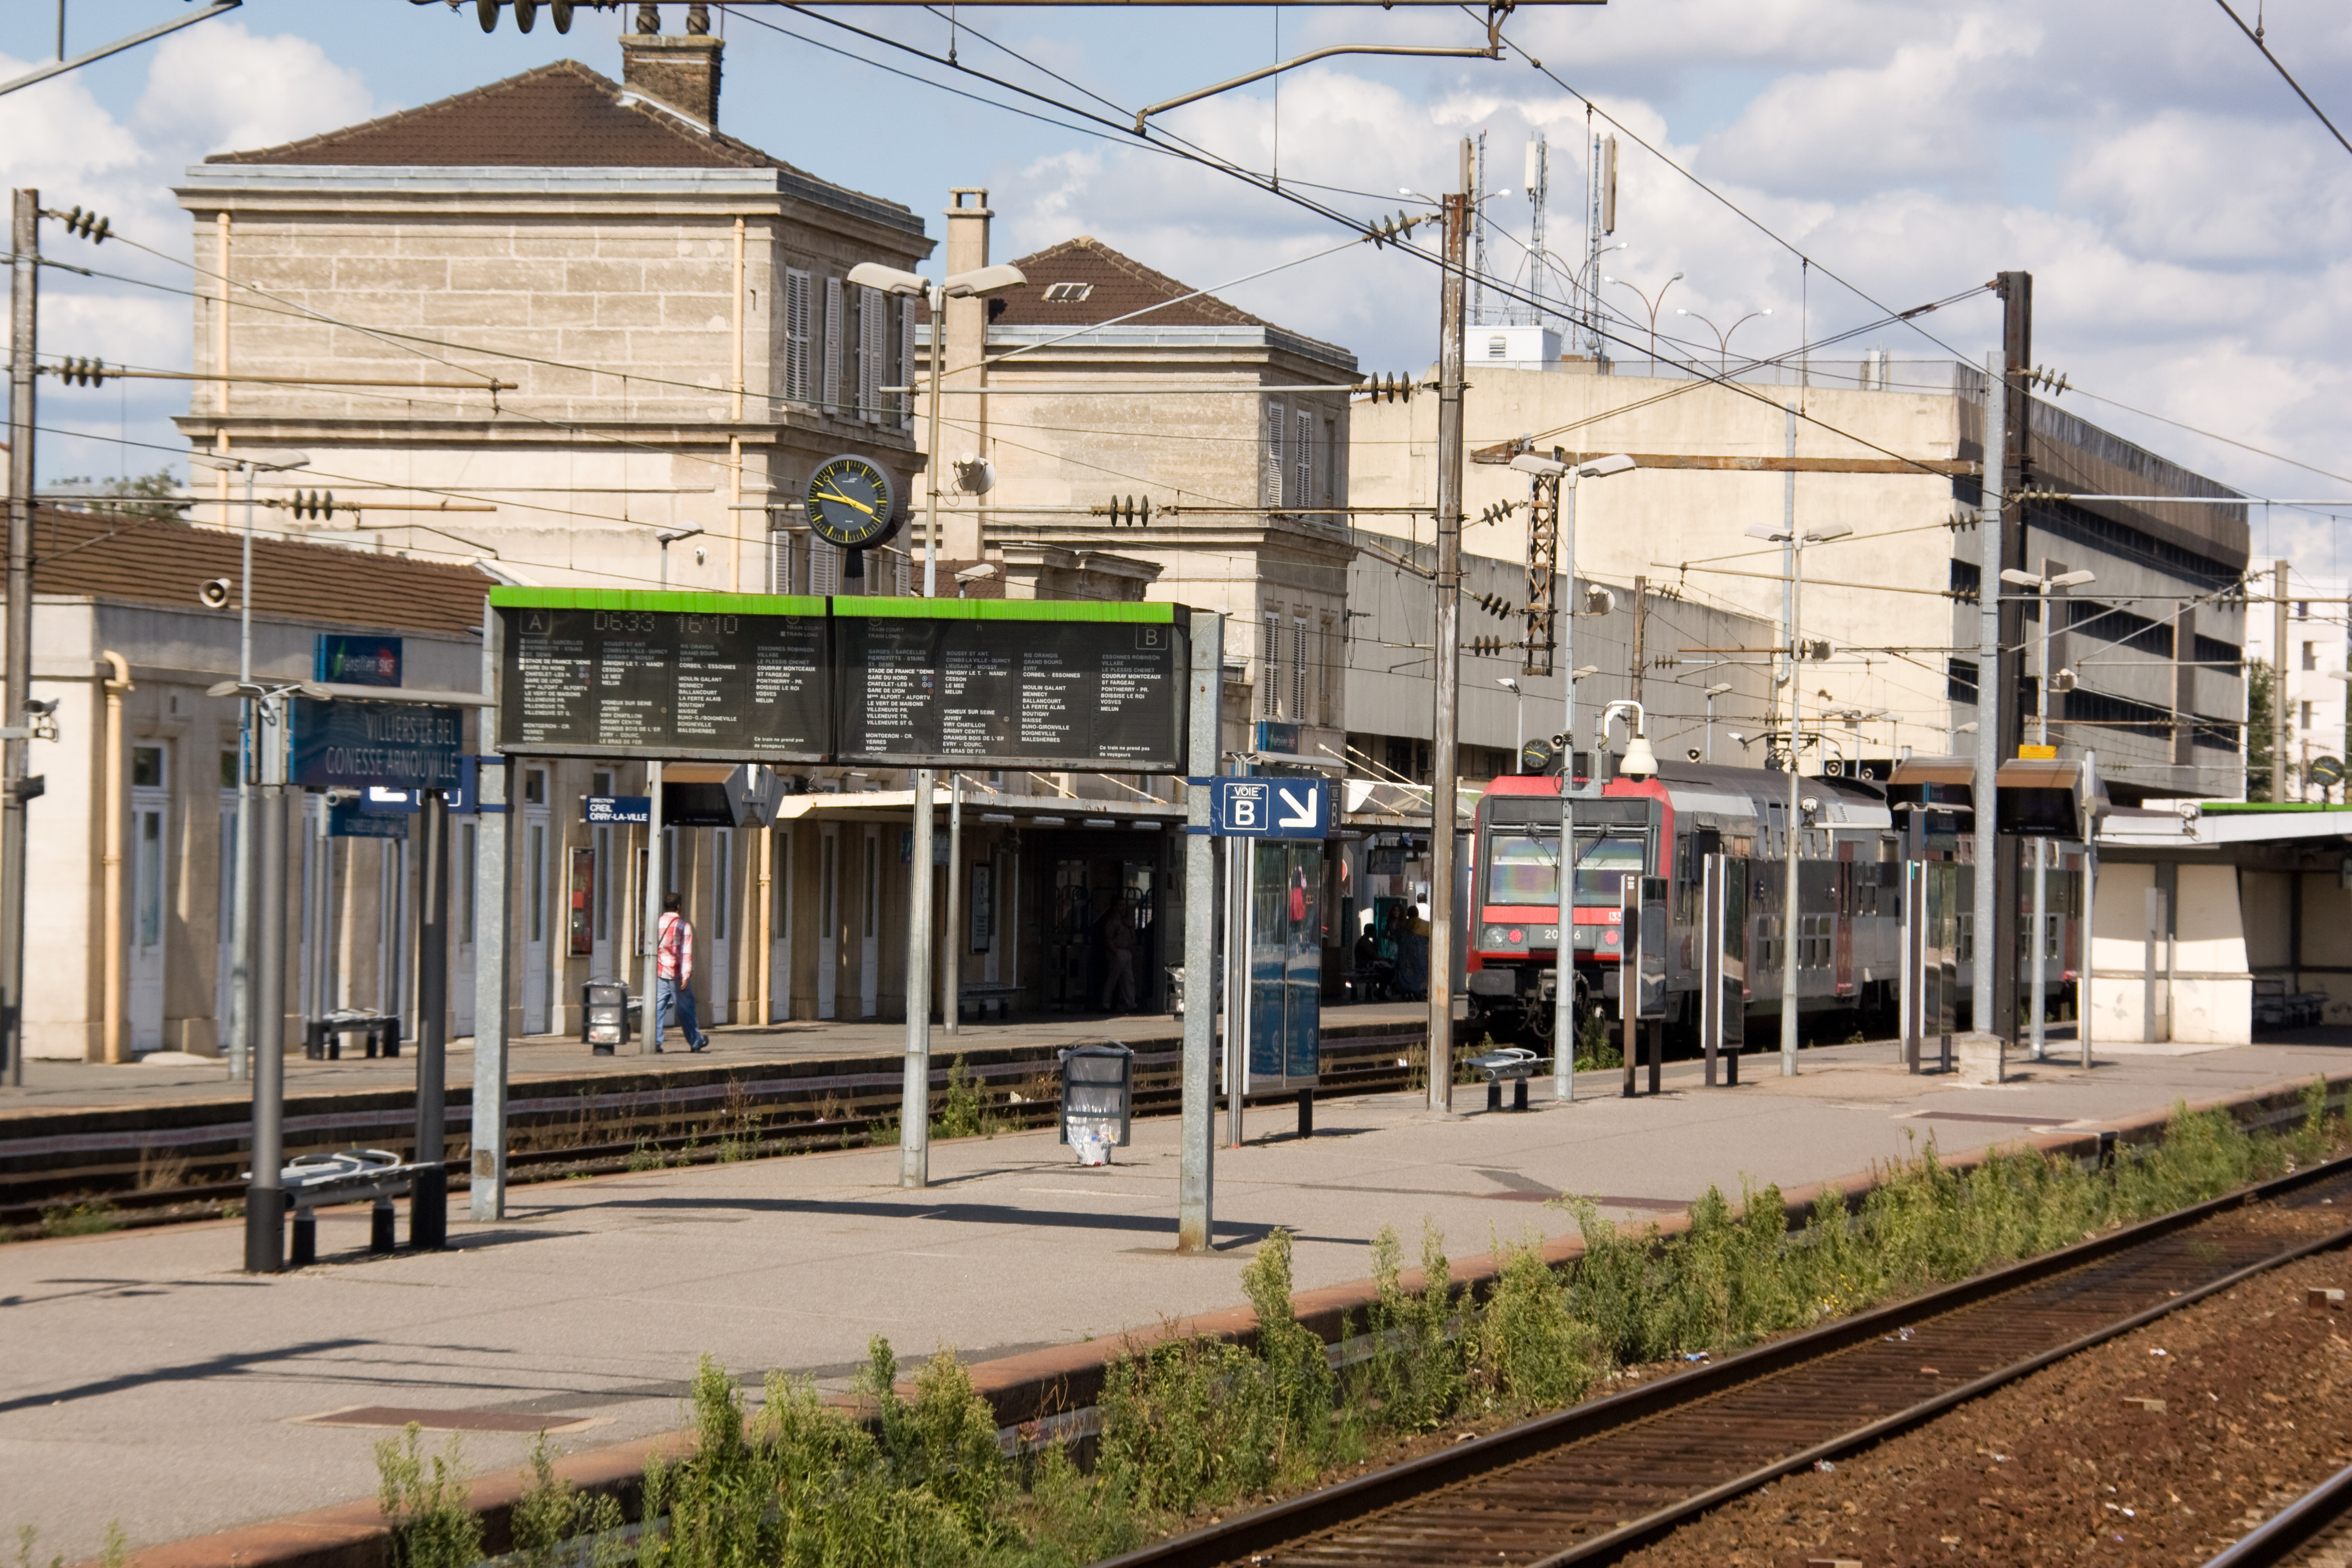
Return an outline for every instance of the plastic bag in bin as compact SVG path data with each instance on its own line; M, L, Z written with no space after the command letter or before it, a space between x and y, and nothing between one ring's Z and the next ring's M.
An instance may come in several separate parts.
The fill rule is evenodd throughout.
M1129 1143L1132 1086L1132 1052L1121 1044L1107 1043L1075 1047L1058 1054L1062 1069L1060 1141L1072 1146L1083 1165L1106 1164L1110 1148Z

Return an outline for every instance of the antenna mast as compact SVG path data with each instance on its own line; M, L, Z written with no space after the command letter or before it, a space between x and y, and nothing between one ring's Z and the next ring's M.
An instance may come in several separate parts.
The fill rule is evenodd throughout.
M1549 180L1548 143L1542 132L1538 131L1528 146L1524 186L1531 204L1530 238L1528 250L1529 265L1530 324L1542 326L1545 313L1541 304L1542 275L1548 261L1545 250L1545 223Z
M1472 325L1486 325L1483 282L1487 271L1486 197L1486 155L1487 132L1483 128L1476 135L1470 215L1472 247L1469 318Z

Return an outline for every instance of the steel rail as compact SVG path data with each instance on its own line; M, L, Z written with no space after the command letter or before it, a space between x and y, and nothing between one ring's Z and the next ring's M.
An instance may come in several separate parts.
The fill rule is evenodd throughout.
M2325 1163L1916 1297L1767 1343L1709 1365L1571 1408L1109 1559L1100 1568L1210 1568L1254 1559L1295 1562L1347 1560L1342 1542L1311 1554L1297 1550L1316 1538L1459 1487L1472 1509L1481 1482L1520 1497L1505 1472L1591 1439L1671 1415L1853 1349L2159 1243L2219 1215L2275 1200L2318 1183L2352 1176L2352 1157ZM1482 1544L1482 1560L1544 1567L1609 1560L1643 1545L1696 1515L1790 1472L1883 1439L2042 1368L2299 1258L2352 1244L2352 1226L2262 1257L2136 1311L1822 1440L1808 1444L1590 1537L1543 1552ZM1505 1497L1481 1516L1496 1528L1512 1527L1514 1500Z
M2352 1512L2352 1467L2347 1467L2318 1485L2291 1505L2207 1562L2207 1568L2269 1568L2288 1563L2304 1547Z

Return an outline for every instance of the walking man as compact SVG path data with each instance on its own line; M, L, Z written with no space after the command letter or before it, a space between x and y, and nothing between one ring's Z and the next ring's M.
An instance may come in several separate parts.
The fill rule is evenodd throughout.
M709 1043L699 1026L690 984L693 968L694 930L681 912L681 896L674 891L665 894L656 939L656 993L653 1041L655 1052L660 1053L663 1024L674 1015L691 1052L701 1052Z

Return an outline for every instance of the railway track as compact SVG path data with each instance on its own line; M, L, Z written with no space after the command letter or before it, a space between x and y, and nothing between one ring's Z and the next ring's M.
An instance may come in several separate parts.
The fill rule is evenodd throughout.
M2259 1205L2302 1207L2352 1197L2352 1160L2339 1160L1787 1339L1152 1545L1114 1560L1104 1568L1213 1568L1236 1563L1352 1568L1524 1567L1611 1563L1708 1510L1790 1472L1858 1450L2043 1367L2295 1258L2352 1244L2352 1226L2288 1244L2230 1219ZM2338 1478L2338 1512L2352 1498L2352 1471ZM2231 1563L2284 1563L2288 1556L2250 1556Z
M2346 1467L2208 1562L2207 1568L2335 1568L2352 1562L2352 1467Z

